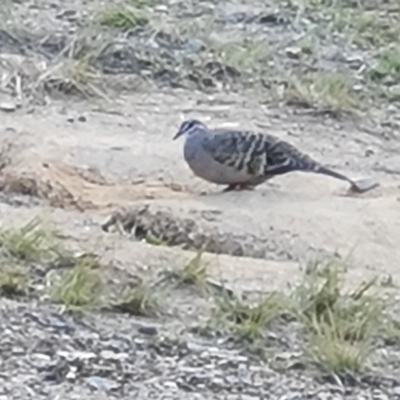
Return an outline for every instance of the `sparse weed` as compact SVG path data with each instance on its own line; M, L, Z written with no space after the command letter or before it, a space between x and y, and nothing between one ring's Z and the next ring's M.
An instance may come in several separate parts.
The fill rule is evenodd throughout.
M164 241L149 231L147 231L145 237L145 239L146 243L158 246L161 246L166 244Z
M148 7L154 5L155 1L153 0L129 0L129 3L134 7L139 9L141 8Z
M172 272L172 277L178 281L178 284L193 285L201 287L205 287L207 280L207 269L206 264L202 261L202 257L203 251L201 250L196 253L195 257L188 262L182 269L177 269Z
M384 324L383 325L383 336L385 344L389 346L392 345L400 343L400 321L392 318L387 318Z
M356 44L365 49L372 47L370 46L379 47L384 46L397 41L400 31L397 20L391 20L390 14L386 14L382 16L375 10L361 10L348 7L335 7L330 10L333 21L334 27L340 32L344 33L348 37Z
M26 292L28 281L28 275L21 270L18 270L16 266L11 267L5 266L0 266L0 295L8 297L22 295L24 295Z
M216 307L213 318L218 326L228 327L229 329L237 338L251 342L262 337L263 331L270 322L282 313L286 306L284 297L280 296L275 293L272 293L256 302L250 302L239 298L226 295L219 296L215 298L216 303Z
M101 279L97 270L99 266L96 260L91 257L83 257L76 260L76 264L69 270L64 273L59 281L53 287L52 292L52 296L54 300L65 305L67 309L74 310L81 309L87 307L94 306L99 297L101 286Z
M371 69L369 73L371 80L380 82L391 83L398 83L400 80L400 45L394 45L396 46L391 46L383 50L380 54L375 65Z
M372 350L371 344L367 341L349 341L346 337L341 336L343 332L339 329L332 329L332 325L337 321L332 320L328 322L322 322L317 325L318 330L309 337L309 351L314 360L326 370L330 373L337 374L341 374L351 372L361 372L365 367Z
M0 28L5 28L7 25L7 21L13 20L12 19L11 8L12 4L11 4L10 0L5 0L2 2L2 6L0 8Z
M54 74L48 72L38 80L39 84L43 84L46 91L52 94L61 93L69 95L73 95L87 99L96 98L100 98L109 101L103 84L104 80L100 71L99 71L90 64L92 54L88 54L84 57L79 59L71 59L65 60L57 65L53 69Z
M301 78L294 77L289 80L288 87L285 92L284 97L288 104L302 104L308 107L328 107L334 110L338 110L349 111L360 106L358 98L349 81L344 75L337 73L325 73L321 72L307 75Z
M20 228L8 229L0 232L0 251L3 256L16 258L21 261L31 262L50 261L60 256L63 251L59 243L56 239L57 233L53 230L40 227L41 223L38 218L35 218Z
M381 47L393 42L397 42L400 34L400 29L398 26L398 22L392 20L393 24L389 23L387 19L381 19L375 11L367 11L357 15L352 15L354 27L356 33L355 40L356 43L362 46L371 45L377 47Z
M302 53L302 54L309 55L313 54L315 51L314 47L315 47L314 43L310 40L306 40L304 39L298 43L298 45Z
M156 295L154 286L143 282L136 285L131 288L126 289L122 295L120 300L116 301L113 305L114 309L131 315L140 316L152 316L156 315L160 307Z
M100 15L99 20L100 24L106 26L114 28L125 30L131 29L143 26L148 24L149 22L148 18L139 10L133 7L124 6L126 7L118 7L105 11Z
M221 45L215 46L213 52L215 53L218 60L225 64L235 68L240 71L245 71L249 72L260 67L260 63L267 60L270 55L270 50L264 41L247 40L242 43L238 42L231 42Z
M298 319L304 324L309 342L309 351L316 361L330 372L335 374L360 371L373 351L372 340L378 330L383 317L384 302L378 298L368 294L375 281L373 280L360 286L357 290L347 293L341 293L343 282L343 265L335 263L329 263L321 266L316 265L305 276L304 280L294 291L291 296L293 310Z

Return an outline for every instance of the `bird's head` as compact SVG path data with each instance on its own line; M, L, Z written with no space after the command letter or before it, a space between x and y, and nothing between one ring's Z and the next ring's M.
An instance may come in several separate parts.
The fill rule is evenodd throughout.
M199 121L194 119L189 119L191 120L186 120L183 122L181 124L178 131L173 138L173 140L175 140L181 136L183 135L188 136L199 130L203 130L208 128L203 123Z

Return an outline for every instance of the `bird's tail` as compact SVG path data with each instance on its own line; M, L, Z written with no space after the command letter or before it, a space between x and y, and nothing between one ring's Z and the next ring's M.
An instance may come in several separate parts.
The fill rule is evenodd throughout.
M298 170L306 172L312 172L328 176L348 182L353 185L354 182L347 176L333 170L324 166L320 163L316 161L308 155L298 152L297 153L295 158L297 162L294 163L297 167Z
M313 171L317 173L325 175L338 179L346 181L352 184L353 184L353 181L348 177L342 174L330 169L318 164L316 164L316 166L314 170Z
M305 154L299 153L299 161L300 161L298 165L300 170L307 172L312 172L332 177L338 179L346 181L352 184L354 183L350 178L345 175L326 167L309 156Z
M269 158L270 161L267 165L267 173L278 175L279 174L283 174L294 171L312 172L314 173L323 174L338 179L346 181L353 185L353 181L346 176L330 169L324 166L305 153L303 153L293 146L285 142L281 142L270 149Z

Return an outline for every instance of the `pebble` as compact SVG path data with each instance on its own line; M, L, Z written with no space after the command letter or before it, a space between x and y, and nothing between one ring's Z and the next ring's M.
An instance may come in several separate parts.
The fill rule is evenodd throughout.
M143 326L138 328L138 332L144 335L153 336L154 336L158 334L158 332L157 328L149 326Z
M43 368L47 366L48 366L51 361L51 357L45 354L37 353L35 353L31 355L31 361L33 365L37 368Z
M0 103L0 110L6 112L12 112L16 111L17 107L17 105L15 103L11 102L4 102Z
M130 356L126 353L116 353L112 351L106 350L104 350L100 352L100 357L103 358L107 360L122 361L128 358Z
M178 390L178 387L176 383L172 381L167 381L163 383L163 385L164 387L169 389Z
M89 360L97 357L95 353L91 352L79 351L70 352L64 351L59 351L58 350L57 355L64 358L68 361L81 360Z
M86 381L91 388L94 389L102 391L107 391L115 389L116 389L120 386L115 381L105 378L97 376L92 376L87 378L86 377Z
M285 51L287 56L292 59L299 59L302 53L302 52L301 48L295 47L289 47L291 48L286 48L286 50Z

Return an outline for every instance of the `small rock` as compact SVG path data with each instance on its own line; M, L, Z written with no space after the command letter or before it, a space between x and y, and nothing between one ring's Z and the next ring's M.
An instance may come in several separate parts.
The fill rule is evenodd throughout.
M78 19L78 15L76 11L74 10L66 10L56 15L57 20L58 19L63 19L72 22Z
M155 11L163 13L168 13L168 7L165 5L158 5L154 7L154 11Z
M101 350L100 357L101 357L107 360L116 360L120 361L124 360L130 356L126 353L118 353L111 351L107 350L103 350L102 352Z
M363 57L355 55L357 56L352 56L346 57L345 61L349 64L350 68L358 70L364 63Z
M61 351L57 352L57 355L64 358L68 361L81 360L87 360L91 359L96 358L96 354L91 352L80 351L70 352L64 351Z
M138 328L138 332L142 334L150 336L154 336L158 334L157 328L149 326L143 326Z
M198 52L206 49L206 46L203 41L197 38L190 38L186 41L185 46L185 50L192 53L196 53Z
M37 368L43 368L47 366L48 366L51 361L51 357L45 354L39 353L34 353L33 355L32 353L31 360L32 364Z
M71 370L69 370L65 377L66 379L70 381L74 381L76 379L76 375L75 371L71 368Z
M110 390L117 389L119 386L115 381L97 376L87 377L86 380L87 384L93 389L98 390L108 391Z
M289 47L291 48L286 48L286 50L285 51L287 56L292 59L299 59L301 55L302 51L301 48L295 47Z
M3 102L1 103L0 104L0 110L6 112L13 112L17 109L17 105L15 103L11 102Z
M368 157L374 154L374 151L371 149L367 149L365 152L365 156Z
M378 187L380 183L372 178L364 178L362 179L358 179L353 181L353 185L350 187L351 191L361 193L369 191L374 189Z
M46 375L44 377L44 381L48 381L57 383L61 383L67 375L70 370L69 366L65 360L53 360L47 365L46 370L48 371Z
M13 355L23 355L27 352L26 351L24 348L20 347L13 347L12 351Z
M172 381L168 381L163 383L163 386L169 389L176 390L178 390L178 387L176 383Z
M400 386L396 386L398 387L394 387L393 390L393 394L399 397L400 397Z
M288 21L282 16L278 14L270 13L272 14L268 14L262 15L258 18L258 23L260 24L273 25L284 25L288 23Z
M237 24L249 22L249 23L254 22L255 18L256 17L250 17L244 12L236 12L226 16L223 18L223 22L229 24Z
M85 116L79 116L78 119L79 122L86 122L87 120Z

